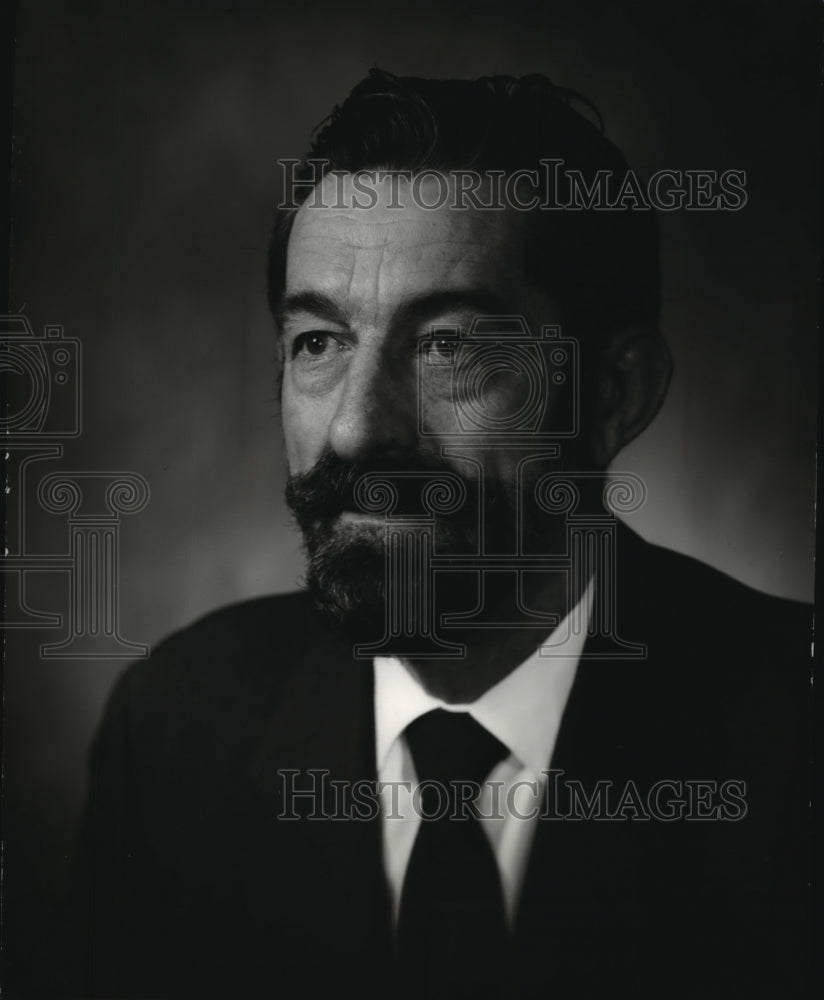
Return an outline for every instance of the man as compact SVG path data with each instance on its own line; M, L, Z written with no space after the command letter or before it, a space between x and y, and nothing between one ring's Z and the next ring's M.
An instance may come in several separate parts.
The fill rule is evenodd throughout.
M92 790L84 835L79 925L89 930L82 988L105 996L350 995L384 997L797 996L805 984L806 790L809 611L759 594L704 566L648 545L621 526L603 500L606 466L656 415L668 385L671 358L657 330L659 298L655 221L633 195L631 170L574 99L541 77L426 82L373 71L327 121L288 191L272 239L268 281L281 355L283 428L290 473L287 497L306 539L308 592L229 607L180 632L122 678L112 697L94 749ZM609 212L577 203L601 179L618 205Z

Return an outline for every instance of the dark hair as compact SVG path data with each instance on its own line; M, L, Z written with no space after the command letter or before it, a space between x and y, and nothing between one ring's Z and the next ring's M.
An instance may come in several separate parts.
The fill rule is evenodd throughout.
M562 159L561 182L554 194L557 204L567 204L566 171L579 171L589 186L600 171L607 171L612 191L630 171L622 152L604 136L599 112L581 95L555 86L544 75L483 77L477 80L433 80L396 76L374 68L321 125L295 177L304 180L318 176L311 161L328 160L322 172L376 169L423 171L473 169L477 171L539 169L541 159ZM657 232L653 211L589 209L547 211L538 209L524 213L532 221L525 266L533 281L559 302L565 332L580 337L585 350L593 348L613 330L635 322L657 323L660 299ZM287 244L296 208L280 209L272 234L268 266L268 302L275 313L284 288ZM574 101L588 106L599 120L598 126L572 106ZM310 193L308 184L294 200L299 204Z

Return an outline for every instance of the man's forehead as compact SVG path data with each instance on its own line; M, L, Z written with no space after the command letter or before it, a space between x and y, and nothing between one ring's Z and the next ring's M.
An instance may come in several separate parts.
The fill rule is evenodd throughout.
M329 279L349 274L356 269L379 270L384 276L411 281L437 271L441 280L465 282L474 275L488 281L494 273L501 280L508 271L515 279L521 271L524 219L511 209L487 210L470 207L456 209L450 196L438 205L445 192L454 192L455 177L447 173L417 178L414 182L397 174L371 172L362 174L327 176L297 213L290 236L287 259L287 287L308 274L321 279L324 272Z

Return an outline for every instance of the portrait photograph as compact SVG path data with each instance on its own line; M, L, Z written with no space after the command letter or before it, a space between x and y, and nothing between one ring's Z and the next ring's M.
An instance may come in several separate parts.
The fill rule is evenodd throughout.
M263 0L19 0L10 18L9 294L0 323L5 485L2 837L2 990L9 999L115 998L356 997L365 1000L800 999L813 996L813 694L821 203L821 5L810 0L692 0L682 3L553 0L279 3Z

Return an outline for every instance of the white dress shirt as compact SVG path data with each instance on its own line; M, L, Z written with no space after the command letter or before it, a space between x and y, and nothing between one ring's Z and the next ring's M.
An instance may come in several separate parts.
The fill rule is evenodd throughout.
M513 921L547 778L545 771L550 764L562 717L584 645L591 609L592 579L580 601L535 653L471 704L448 704L427 692L397 657L376 657L374 699L376 727L376 756L381 802L384 866L397 919L404 877L421 819L411 804L418 777L403 731L413 720L435 708L459 712L468 712L511 751L489 774L478 800L480 822L491 843L501 876L507 919Z

